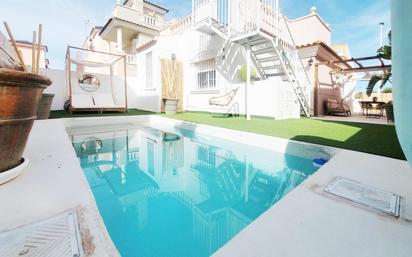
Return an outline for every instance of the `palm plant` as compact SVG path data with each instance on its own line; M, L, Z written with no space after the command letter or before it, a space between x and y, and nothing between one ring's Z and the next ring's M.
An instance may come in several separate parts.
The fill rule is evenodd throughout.
M380 86L381 90L389 81L391 83L392 72L390 68L382 74L372 76L372 77L369 82L367 88L367 94L369 97L372 93L377 83L380 82ZM389 44L382 47L378 49L378 56L382 58L387 60L391 60L392 54L392 46L391 33L390 31L388 35L389 43Z

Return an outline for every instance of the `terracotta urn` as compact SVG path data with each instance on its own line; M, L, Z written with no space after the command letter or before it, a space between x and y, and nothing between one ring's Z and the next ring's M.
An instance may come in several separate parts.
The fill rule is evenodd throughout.
M48 78L42 76L20 71L0 68L0 173L14 168L23 162L22 155L25 148L28 137L36 117L38 103L42 95L44 89L52 83Z

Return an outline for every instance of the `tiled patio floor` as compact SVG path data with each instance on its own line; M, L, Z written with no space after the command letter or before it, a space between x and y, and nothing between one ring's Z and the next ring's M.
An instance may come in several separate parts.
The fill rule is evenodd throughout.
M391 123L388 122L386 116L378 117L377 118L373 117L368 117L364 116L361 114L353 114L353 115L349 117L343 116L330 116L314 117L312 118L317 119L331 121L340 121L351 122L364 123L373 124L390 125L394 125L394 124L390 122Z

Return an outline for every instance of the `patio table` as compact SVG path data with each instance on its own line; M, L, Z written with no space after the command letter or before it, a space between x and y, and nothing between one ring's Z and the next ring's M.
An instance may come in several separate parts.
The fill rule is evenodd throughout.
M364 116L369 117L381 118L384 114L384 105L386 104L385 102L377 101L359 101L359 102L361 105L362 111Z

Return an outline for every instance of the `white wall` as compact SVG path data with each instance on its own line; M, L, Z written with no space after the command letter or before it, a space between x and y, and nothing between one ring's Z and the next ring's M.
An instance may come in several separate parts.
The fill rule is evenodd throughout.
M230 91L235 88L239 87L239 90L233 101L239 105L239 113L244 115L246 110L245 89L245 82L240 80L239 69L246 63L245 58L244 51L239 45L226 45L225 48L224 58L217 56L224 42L220 37L214 36L208 39L209 44L206 48L201 41L205 37L200 33L192 30L178 35L166 36L158 38L156 45L139 53L137 56L138 62L137 105L139 109L159 112L161 99L160 58L170 59L172 54L176 54L177 60L183 62L184 66L184 90L183 105L185 110L190 111L202 111L222 113L226 112L228 107L223 108L209 105L209 98L222 95ZM275 77L268 80L254 82L249 91L250 110L252 115L272 117L277 119L294 118L300 118L300 108L291 84L287 81L283 81L280 77ZM207 59L212 57L215 59L217 72L216 77L217 86L215 89L203 90L197 89L197 74L196 63L202 59ZM152 52L153 56L153 89L146 89L146 69L145 56L148 52Z
M52 103L51 110L63 110L63 107L65 102L68 98L66 78L66 73L64 70L48 69L44 69L40 72L47 76L53 82L44 92L44 93L55 94L54 98Z
M331 32L320 19L317 15L312 15L307 17L301 18L290 22L289 27L295 42L296 46L300 46L315 43L313 42L321 41L329 45L331 44Z
M135 104L138 109L155 112L160 112L161 104L161 89L160 66L160 59L159 52L157 48L151 48L144 51L137 55L137 64L138 70L135 87L133 89L136 95ZM146 54L152 52L152 84L149 88L147 85L146 78L147 71L146 66Z
M295 94L289 82L283 81L278 77L265 80L253 82L249 89L248 96L248 101L251 115L257 116L272 117L276 119L300 118L300 107ZM207 111L219 113L225 113L228 109L228 107L209 106L209 99L223 94L231 90L230 88L226 89L223 89L216 93L193 93L188 95L186 108L190 111ZM234 88L239 87L239 91L232 102L239 105L239 114L246 114L246 104L245 83L231 85Z

